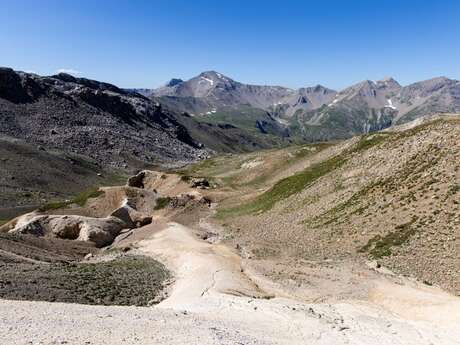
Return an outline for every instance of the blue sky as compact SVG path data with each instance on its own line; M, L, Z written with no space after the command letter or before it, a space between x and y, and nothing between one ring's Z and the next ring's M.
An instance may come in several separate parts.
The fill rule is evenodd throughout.
M374 80L391 75L403 84L442 75L460 80L460 1L377 1L361 1L231 0L224 1L186 0L151 1L43 0L0 0L0 65L47 75L62 69L74 70L84 77L110 82L123 87L157 87L174 76L186 79L206 70L216 70L236 80L249 83L282 85L296 87L319 84L338 89L364 79Z

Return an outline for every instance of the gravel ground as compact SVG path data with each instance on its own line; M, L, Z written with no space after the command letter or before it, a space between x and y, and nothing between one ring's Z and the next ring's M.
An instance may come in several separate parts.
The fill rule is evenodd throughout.
M389 345L400 344L415 345L444 344L451 345L458 344L460 330L454 324L447 324L443 327L426 322L409 321L377 308L364 305L341 304L335 305L306 305L290 300L277 299L271 300L258 300L242 297L228 296L216 299L207 297L210 307L209 311L194 312L183 310L164 309L156 307L111 307L41 302L9 301L0 301L0 334L2 334L2 344L10 345L93 344L233 344L359 344L366 345L370 344Z

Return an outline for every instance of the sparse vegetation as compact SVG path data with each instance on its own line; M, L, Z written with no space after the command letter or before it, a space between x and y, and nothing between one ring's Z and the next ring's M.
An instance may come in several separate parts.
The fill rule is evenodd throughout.
M339 220L343 216L343 212L348 209L357 206L362 201L361 199L371 190L375 187L375 184L372 184L359 191L354 194L347 200L337 205L326 212L312 219L308 219L303 223L313 224L311 223L315 222L319 223L314 227L324 226L335 222ZM369 206L367 205L357 208L349 214L351 215L358 212L360 214ZM323 221L323 223L320 222Z
M90 198L95 198L100 196L105 193L97 187L93 187L79 194L72 199L68 201L61 201L48 203L39 207L39 211L43 212L62 208L66 207L72 204L76 204L83 207Z
M84 206L89 198L96 198L104 194L104 191L100 190L98 187L94 187L79 194L72 200L72 202L77 204L80 206Z
M229 215L247 214L268 211L278 202L302 190L326 174L340 167L346 160L340 155L314 165L301 172L281 180L277 183L269 190L258 197L254 200L246 204L227 210L221 210L218 214L222 217Z
M359 252L368 252L370 256L374 259L379 259L386 256L390 256L392 253L392 248L395 247L400 246L407 242L416 232L416 230L413 224L416 220L414 217L411 221L397 226L395 227L395 231L391 232L384 236L377 235L370 239L367 244L360 249Z
M259 247L253 249L252 252L258 259L263 259L271 257L273 257L279 254L280 253L276 250L272 248L268 247Z
M156 202L157 202L155 208L154 206L154 210L159 210L164 208L168 206L171 201L171 198L169 197L159 197Z
M182 175L180 179L181 179L181 181L188 183L191 181L192 177L193 176L187 175Z
M16 284L4 284L0 290L0 298L28 300L89 304L116 305L130 305L145 306L151 304L162 289L164 281L169 278L169 274L164 266L160 263L147 257L135 256L123 256L111 261L96 263L66 263L34 264L26 262L22 263L0 263L2 281L14 281Z
M385 141L392 134L389 132L387 133L378 133L366 135L362 136L360 140L357 144L355 148L354 147L353 152L361 152L366 150Z
M457 194L460 190L460 184L454 184L450 186L447 192L447 195L450 196Z
M348 160L350 155L354 153L363 151L381 143L389 136L387 135L375 134L371 136L363 136L355 146L348 150L324 161L318 163L298 173L281 180L274 185L271 189L257 197L256 199L246 204L233 208L219 211L219 216L224 217L231 215L241 215L268 211L278 202L290 196L303 190L312 184L321 177L339 168Z
M68 206L72 204L70 201L58 201L56 202L51 202L40 206L38 210L41 212L44 212L52 210L60 209Z
M275 255L278 259L284 255L310 260L339 259L361 252L397 273L416 277L421 281L426 280L458 294L458 283L451 280L458 268L454 258L459 224L458 211L460 188L457 180L460 157L456 146L460 122L438 121L406 131L372 133L335 146L324 152L317 152L309 157L308 150L299 146L271 152L269 157L262 155L240 158L239 162L263 161L257 168L234 170L231 162L238 160L238 156L230 156L228 169L224 176L231 176L234 188L228 191L233 194L219 203L218 217L227 224L228 231L236 237L234 241L250 243L251 252L256 257L264 258L266 250L261 248L276 249L280 251ZM446 265L446 275L433 267L431 263ZM225 162L218 162L213 169L219 170ZM293 170L289 164L291 159L296 162ZM299 172L301 165L309 168ZM304 156L299 161L296 156ZM258 179L260 184L252 183Z

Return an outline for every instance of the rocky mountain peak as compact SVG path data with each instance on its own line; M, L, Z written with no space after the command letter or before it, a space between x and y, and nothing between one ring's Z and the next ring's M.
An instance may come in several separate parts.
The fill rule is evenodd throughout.
M0 70L0 108L2 109L0 119L0 136L5 135L27 141L32 144L66 151L70 146L74 152L114 167L122 167L126 165L125 158L120 156L120 152L125 152L129 156L140 162L167 161L174 157L180 160L195 160L201 152L198 144L190 135L186 127L180 123L181 116L158 107L154 101L135 93L123 90L111 84L83 78L77 78L64 74L52 76L39 76L4 68Z
M358 83L347 88L340 92L341 95L355 96L357 95L367 97L365 96L370 96L375 97L377 94L377 92L381 92L385 93L393 91L397 91L401 89L401 85L397 81L392 78L386 78L375 82L370 80L365 80Z
M437 77L423 81L420 82L413 85L417 85L425 89L435 89L448 85L457 83L457 80L450 79L446 77L442 76L438 77Z
M16 74L16 73L13 69L6 67L0 67L0 76L1 78L5 78L7 76L11 76Z
M176 78L172 78L172 79L164 85L167 87L173 87L184 82L182 79Z
M456 84L458 81L441 76L426 80L414 83L404 88L403 92L403 96L406 97L410 96L413 97L424 97L439 91L445 87L451 85Z
M315 92L319 92L327 90L326 89L325 87L319 84L317 84L317 85L313 87L313 91Z
M76 83L77 82L77 78L69 74L61 72L56 75L53 75L52 78L60 80L66 82L72 82Z
M200 73L197 78L202 78L200 79L205 80L211 81L214 82L210 84L225 82L224 83L232 82L234 81L230 78L218 72L214 71L207 71Z
M312 87L307 87L301 88L297 91L301 94L303 94L308 93L306 94L315 93L325 94L332 93L336 93L336 91L330 89L322 85L318 84L317 85Z
M397 89L401 88L401 86L394 78L390 77L386 77L381 80L380 80L375 83L381 87L389 88L393 89Z
M370 80L364 80L345 89L340 92L340 95L351 97L352 96L358 96L356 95L365 96L374 96L376 88L377 88L377 84Z
M14 103L26 103L31 102L45 92L45 87L36 82L36 76L28 73L14 71L13 69L0 67L0 97Z

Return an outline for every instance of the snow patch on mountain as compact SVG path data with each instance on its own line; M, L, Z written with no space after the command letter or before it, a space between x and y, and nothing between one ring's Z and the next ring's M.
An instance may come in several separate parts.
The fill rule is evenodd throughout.
M209 82L212 87L214 83L215 82L211 79L207 78L203 76L201 76L202 80Z
M392 99L389 99L387 100L388 104L384 106L387 108L390 108L394 110L398 110L397 109L393 104Z

